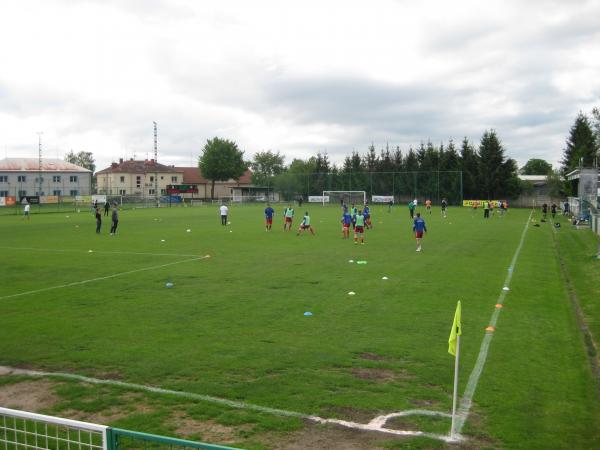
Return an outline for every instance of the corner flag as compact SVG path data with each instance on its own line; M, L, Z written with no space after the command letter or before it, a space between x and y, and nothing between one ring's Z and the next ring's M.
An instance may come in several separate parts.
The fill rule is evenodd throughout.
M457 336L461 336L461 304L458 300L456 309L453 323L449 339L448 341L449 345L448 351L451 355L456 356L456 350Z

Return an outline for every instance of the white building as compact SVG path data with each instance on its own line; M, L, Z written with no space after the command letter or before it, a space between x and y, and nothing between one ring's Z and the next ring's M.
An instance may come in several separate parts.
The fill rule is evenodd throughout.
M49 196L62 197L67 196L74 197L80 195L91 195L92 171L59 159L42 158L40 167L39 158L8 158L0 160L0 197L20 199L26 196Z

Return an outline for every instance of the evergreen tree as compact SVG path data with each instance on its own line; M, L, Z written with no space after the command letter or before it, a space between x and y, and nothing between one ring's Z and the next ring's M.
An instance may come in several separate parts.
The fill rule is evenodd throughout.
M479 159L479 164L478 178L483 198L491 199L503 197L514 197L518 192L517 166L515 161L511 159L505 159L504 150L501 143L494 130L488 131L486 130L481 140L478 153Z
M399 146L397 146L393 154L393 171L397 172L401 172L405 170L405 165L403 156L401 150Z
M314 160L314 168L315 166L314 174L310 174L310 184L309 195L321 195L324 190L332 190L331 178L329 174L331 169L327 153L326 152L322 154L319 152Z
M590 167L594 164L597 157L598 148L598 144L592 130L590 122L587 116L580 112L570 130L569 136L566 142L566 147L563 154L562 165L562 171L564 175L582 165L584 167Z
M477 183L478 175L478 156L466 136L462 142L460 153L460 170L462 171L463 185L463 196L467 199L475 199L480 197L480 191Z
M368 172L372 172L376 171L378 162L377 159L377 153L376 155L374 144L373 146L373 142L369 147L367 152L363 159L364 163L364 166Z

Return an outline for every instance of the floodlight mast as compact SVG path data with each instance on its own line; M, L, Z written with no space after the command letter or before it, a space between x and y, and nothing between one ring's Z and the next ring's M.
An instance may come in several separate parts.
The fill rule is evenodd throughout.
M154 120L153 124L154 126L154 161L155 167L154 188L156 202L156 206L158 207L159 205L158 186L158 176L157 147L157 124Z

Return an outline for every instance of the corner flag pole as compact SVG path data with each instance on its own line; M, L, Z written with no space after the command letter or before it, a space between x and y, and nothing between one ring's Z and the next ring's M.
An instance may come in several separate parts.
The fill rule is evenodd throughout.
M455 438L456 410L457 405L459 360L460 336L462 334L461 327L461 302L458 300L450 336L448 341L449 345L448 352L455 357L454 384L453 395L452 418L450 436L453 440Z
M453 401L452 411L451 432L451 438L453 439L455 436L455 423L457 403L459 366L460 337L458 334L456 341L456 352L455 363L454 378Z

